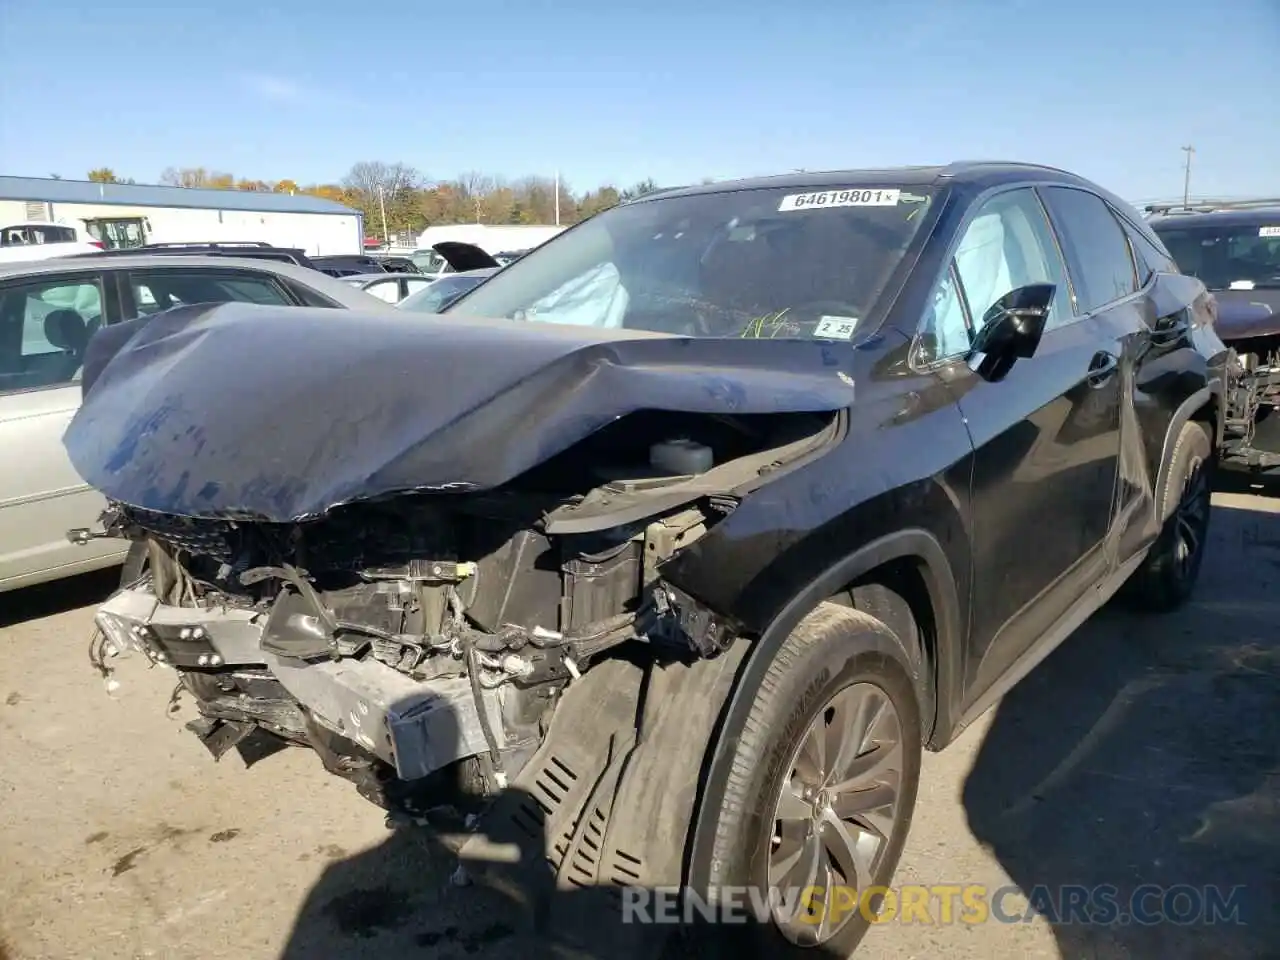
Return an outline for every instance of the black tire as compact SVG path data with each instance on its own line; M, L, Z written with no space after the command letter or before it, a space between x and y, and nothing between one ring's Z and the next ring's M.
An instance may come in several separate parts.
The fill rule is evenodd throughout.
M777 651L758 689L735 748L722 802L714 816L714 840L705 873L713 890L750 887L764 894L769 884L769 858L787 860L775 831L780 799L803 759L796 752L823 713L823 735L839 736L830 705L837 693L875 688L896 711L898 742L896 792L888 838L867 832L877 845L861 885L836 877L835 884L858 889L859 900L869 887L888 886L898 862L910 827L918 786L922 743L919 704L898 639L888 627L868 614L826 602L803 620ZM762 957L846 957L854 951L878 910L878 898L871 899L866 910L845 911L846 922L820 947L801 946L775 922L720 926L714 934L723 955ZM858 741L865 746L877 726L870 724ZM835 797L869 796L865 793L831 793ZM879 751L886 741L875 740ZM816 809L824 800L814 799Z
M149 559L148 540L132 542L125 561L121 571L120 585L122 589L131 585L141 578L145 573L149 565Z
M1209 430L1204 424L1190 420L1181 428L1173 449L1169 478L1164 490L1160 513L1168 517L1158 538L1144 561L1126 586L1126 594L1135 607L1151 612L1166 612L1177 608L1189 598L1197 582L1207 540L1211 512L1210 503L1216 462Z

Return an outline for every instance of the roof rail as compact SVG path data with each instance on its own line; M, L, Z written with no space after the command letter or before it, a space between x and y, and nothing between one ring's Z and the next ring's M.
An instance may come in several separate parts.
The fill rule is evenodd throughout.
M1244 210L1271 207L1280 207L1280 198L1249 198L1245 199L1204 199L1187 202L1186 201L1151 203L1144 206L1144 211L1151 214L1202 213L1237 210Z
M254 247L268 248L274 246L264 241L208 241L202 242L198 241L186 242L154 242L143 245L148 248L170 248L174 249L185 248Z
M195 244L191 245L178 244L97 250L89 253L74 254L69 256L108 258L143 256L167 259L172 257L181 258L185 256L232 257L275 260L302 266L311 266L310 261L301 250L248 244L237 248Z

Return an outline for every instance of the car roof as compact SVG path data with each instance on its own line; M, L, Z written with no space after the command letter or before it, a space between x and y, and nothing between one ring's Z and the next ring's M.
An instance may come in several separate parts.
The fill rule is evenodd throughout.
M1154 229L1165 227L1181 228L1203 226L1226 227L1280 225L1280 204L1272 206L1237 209L1208 210L1200 212L1188 212L1172 214L1158 214L1148 219L1148 223Z
M644 195L633 202L642 202L679 196L688 196L757 189L780 189L813 190L883 186L887 183L897 186L924 188L952 183L974 183L983 187L1028 180L1052 181L1098 189L1096 185L1070 172L1049 166L1021 162L992 160L988 161L959 161L944 165L806 171L672 188Z
M109 258L83 257L52 257L31 261L0 262L0 280L77 272L87 273L105 271L156 269L176 271L191 267L220 270L239 269L270 273L302 284L351 309L376 309L387 304L361 290L319 271L287 262L257 258L243 258L194 254L181 256L139 254L116 256Z
M345 282L359 281L361 282L404 278L409 279L422 279L427 275L411 272L393 272L384 271L370 273L352 274L339 278Z

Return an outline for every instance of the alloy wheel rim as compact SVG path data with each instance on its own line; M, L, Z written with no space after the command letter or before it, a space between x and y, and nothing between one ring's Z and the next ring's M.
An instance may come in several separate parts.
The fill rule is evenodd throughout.
M796 750L775 805L768 871L771 909L775 924L786 938L799 946L820 946L835 936L855 917L879 907L865 899L897 827L904 755L900 718L888 695L874 683L858 682L836 693L810 723ZM850 894L837 899L832 892L841 886ZM816 886L823 891L815 896L803 895Z
M1174 517L1175 538L1174 547L1175 566L1179 577L1184 580L1190 577L1203 547L1210 506L1208 491L1208 480L1202 459L1196 458L1189 465L1189 470Z

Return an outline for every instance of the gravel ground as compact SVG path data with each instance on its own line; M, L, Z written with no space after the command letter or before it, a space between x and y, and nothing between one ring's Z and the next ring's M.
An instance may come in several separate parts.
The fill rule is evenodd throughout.
M284 750L245 769L234 753L217 765L164 709L172 685L165 674L130 660L121 671L122 688L112 700L85 660L93 604L112 587L109 573L0 598L0 960L162 957L313 960L384 957L487 958L528 955L532 943L516 930L513 909L496 894L449 886L452 860L421 830L388 831L380 814L303 750ZM872 930L858 955L870 958L1111 957L1191 958L1280 957L1280 774L1280 616L1280 501L1240 492L1217 495L1210 552L1195 603L1165 618L1137 619L1115 611L1103 611L945 753L926 756L915 823L898 876L899 883L1014 885L1026 892L1069 884L1114 884L1123 898L1138 884L1239 887L1239 924L1089 924L1039 917L1021 924L948 922L891 922Z

